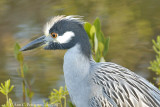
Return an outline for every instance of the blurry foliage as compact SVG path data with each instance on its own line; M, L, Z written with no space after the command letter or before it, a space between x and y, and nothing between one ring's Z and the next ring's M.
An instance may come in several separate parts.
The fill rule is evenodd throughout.
M157 41L153 40L152 39L153 44L153 48L157 55L156 54L156 59L150 62L150 66L149 69L153 71L158 75L160 76L160 36L157 36ZM158 83L159 87L160 85L160 80Z
M62 85L59 89L60 90L53 89L53 90L50 95L49 98L50 102L49 100L49 104L55 105L57 107L66 107L66 96L70 94L68 92L67 89L66 85L63 89Z
M12 101L8 96L8 95L12 90L14 87L12 84L10 87L10 79L6 81L5 81L4 85L2 82L0 88L0 92L6 96L6 104L2 105L2 107L14 107Z
M153 48L157 55L156 54L156 59L155 60L150 62L151 67L150 65L149 69L150 69L155 72L156 72L156 74L160 75L160 35L159 37L158 35L157 40L158 41L152 40L153 44Z
M92 26L90 23L86 22L84 26L85 29L89 37L89 40L92 48L93 58L94 58L96 62L101 62L105 61L104 58L106 55L108 51L109 46L109 42L110 38L108 37L109 38L105 38L103 32L101 30L101 24L99 18L96 18Z
M17 42L14 47L14 53L15 57L19 63L20 64L20 68L18 69L18 73L20 73L20 75L23 80L22 84L23 92L23 101L25 104L26 100L26 94L28 97L31 104L31 102L32 98L34 94L31 90L31 88L25 78L25 74L26 74L28 70L28 66L24 63L24 59L23 55L21 51L19 51L21 48L19 44Z

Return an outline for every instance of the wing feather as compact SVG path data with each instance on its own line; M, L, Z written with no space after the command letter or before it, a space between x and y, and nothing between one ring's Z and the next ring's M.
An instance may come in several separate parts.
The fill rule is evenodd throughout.
M146 80L127 69L119 65L113 63L107 62L105 63L100 63L95 69L94 67L94 72L91 73L93 82L97 85L102 87L103 95L101 99L103 99L102 102L104 101L104 100L109 102L112 106L104 106L105 107L110 107L114 106L107 98L107 100L104 98L102 98L107 96L107 97L115 102L118 107L148 107L160 107L160 91L154 86ZM93 100L98 101L98 100L96 99L96 98ZM92 106L95 107L100 107L98 106ZM103 106L99 106L102 107L104 107Z

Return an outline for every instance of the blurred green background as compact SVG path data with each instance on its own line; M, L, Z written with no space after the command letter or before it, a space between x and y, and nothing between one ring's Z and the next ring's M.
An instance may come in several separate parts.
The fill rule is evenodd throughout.
M102 29L106 37L110 35L110 44L109 51L106 57L105 56L106 61L114 62L123 66L133 71L154 83L153 79L156 75L148 70L149 62L155 58L155 55L152 49L152 39L155 39L158 34L160 34L160 0L0 0L0 83L10 78L11 78L11 82L15 87L11 95L14 102L18 103L22 103L22 80L17 71L18 67L19 67L18 63L14 57L14 43L19 42L21 46L23 46L35 38L39 36L43 35L42 28L43 30L43 26L47 20L54 16L63 14L66 15L79 15L84 16L84 20L88 22L92 23L95 18L98 17L100 18L102 25ZM42 49L37 49L32 51L24 52L25 59L25 63L29 66L29 71L27 74L27 80L30 84L34 95L32 103L38 103L42 101L49 96L51 90L65 84L64 81L62 65L63 65L63 56L66 51L45 51ZM5 96L0 93L0 105L5 103Z

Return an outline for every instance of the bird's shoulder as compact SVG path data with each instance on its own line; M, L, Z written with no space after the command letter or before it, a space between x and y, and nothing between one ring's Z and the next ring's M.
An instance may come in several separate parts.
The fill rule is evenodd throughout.
M106 63L94 63L94 67L92 67L92 69L90 73L92 82L102 88L103 97L105 96L113 100L113 102L120 106L126 106L126 105L134 107L141 105L142 106L146 106L153 107L160 106L160 91L154 86L142 77L137 75L133 72L129 70L126 68L114 63L108 62L104 62Z

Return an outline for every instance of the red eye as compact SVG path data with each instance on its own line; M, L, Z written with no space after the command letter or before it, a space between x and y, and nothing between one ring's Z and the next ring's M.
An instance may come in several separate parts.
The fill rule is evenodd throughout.
M56 33L52 32L51 35L54 39L55 38L59 35Z

